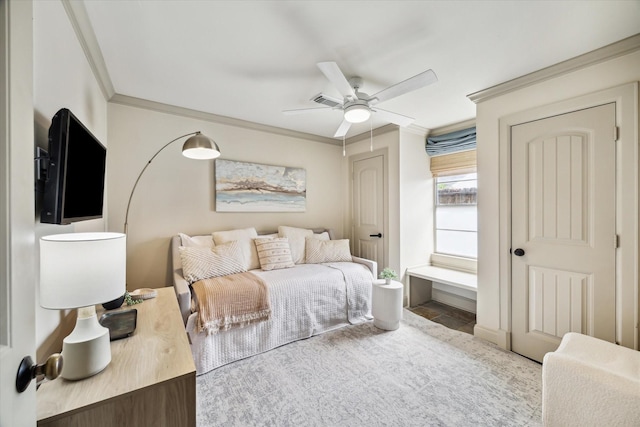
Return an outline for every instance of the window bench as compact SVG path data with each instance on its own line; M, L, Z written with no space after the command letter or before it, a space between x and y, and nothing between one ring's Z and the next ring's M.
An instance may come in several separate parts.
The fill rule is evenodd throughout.
M433 282L437 283L435 290L439 290L452 295L450 301L440 301L446 304L451 305L469 311L475 312L475 302L477 290L477 277L475 274L429 265L424 265L407 269L409 306L415 306L431 300L434 289Z

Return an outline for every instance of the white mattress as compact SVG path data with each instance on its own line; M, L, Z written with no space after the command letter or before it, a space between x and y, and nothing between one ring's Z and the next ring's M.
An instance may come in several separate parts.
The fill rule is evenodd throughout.
M371 294L373 277L370 270L362 264L346 262L321 264L303 264L287 269L269 271L251 270L268 284L272 315L269 320L238 329L234 329L210 335L195 332L195 321L196 313L191 314L186 325L186 329L190 336L197 375L203 374L211 370L237 360L258 354L288 343L315 335L350 324L357 324L371 319Z

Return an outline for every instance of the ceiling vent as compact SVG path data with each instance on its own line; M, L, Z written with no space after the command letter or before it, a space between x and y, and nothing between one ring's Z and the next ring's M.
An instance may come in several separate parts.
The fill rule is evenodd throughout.
M311 100L317 103L328 106L333 108L334 107L340 106L342 105L342 101L334 98L329 97L321 93L320 93L315 96L311 98Z

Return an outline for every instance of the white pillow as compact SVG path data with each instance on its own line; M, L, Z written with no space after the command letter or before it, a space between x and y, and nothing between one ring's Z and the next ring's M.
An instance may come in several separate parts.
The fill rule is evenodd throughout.
M289 243L293 260L295 264L301 264L305 263L305 238L313 235L313 230L286 226L278 226L278 232L279 236L288 238Z
M349 239L335 240L322 240L314 238L306 238L306 262L310 264L333 262L352 262L352 257L350 252Z
M228 231L221 231L212 233L214 243L217 245L233 241L238 241L241 251L241 255L244 260L244 263L246 270L256 269L260 268L259 260L253 239L258 237L257 231L253 227L251 228L230 230Z
M190 236L183 233L179 233L181 240L181 246L190 247L197 246L206 247L210 248L214 246L214 243L211 235L201 236Z
M315 234L315 233L310 237L321 240L330 240L330 238L329 233L325 231L325 232Z
M230 242L211 248L200 246L193 246L189 247L181 246L179 249L182 265L183 275L189 283L208 278L222 276L246 271L242 259L240 247L237 242Z
M294 267L290 247L287 238L258 238L254 239L260 263L261 269L265 271Z
M277 232L276 233L260 235L257 237L262 238L278 238L279 236Z

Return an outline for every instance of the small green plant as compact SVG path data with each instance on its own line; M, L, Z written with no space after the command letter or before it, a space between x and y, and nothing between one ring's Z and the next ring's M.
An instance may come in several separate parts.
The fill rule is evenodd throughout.
M128 306L138 304L143 302L144 301L140 299L138 300L134 300L131 296L127 290L125 293L125 301Z
M385 267L381 272L379 276L380 278L385 279L394 279L398 278L398 276L396 272L392 269L388 267Z

